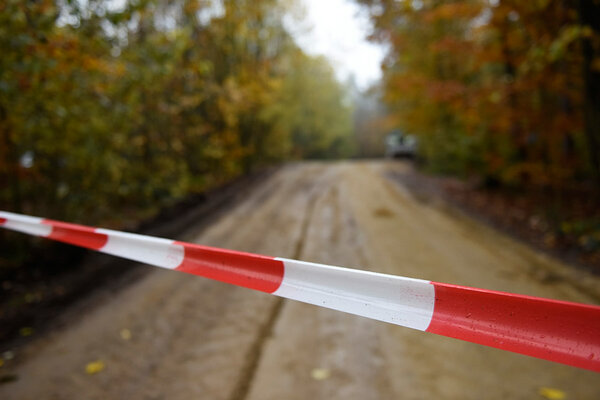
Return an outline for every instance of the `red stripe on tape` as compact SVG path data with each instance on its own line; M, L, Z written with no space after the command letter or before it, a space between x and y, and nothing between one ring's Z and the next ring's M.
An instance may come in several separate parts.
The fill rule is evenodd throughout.
M5 218L0 217L0 225L2 225L8 220Z
M106 244L108 237L106 234L96 233L94 228L75 224L67 223L45 219L42 223L52 226L52 231L48 237L55 240L88 248L98 250L102 248Z
M184 247L184 261L175 269L177 270L236 285L265 292L271 293L278 289L283 279L284 269L283 262L270 257L263 256L247 253L218 249L180 242L174 242Z
M433 317L427 331L438 334L515 352L591 370L600 371L600 307L478 289L432 282L435 288L435 301Z

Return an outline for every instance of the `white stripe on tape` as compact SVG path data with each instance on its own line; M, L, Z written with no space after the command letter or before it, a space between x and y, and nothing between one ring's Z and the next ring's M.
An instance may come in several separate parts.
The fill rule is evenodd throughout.
M48 236L52 231L52 226L48 225L42 224L43 219L40 218L16 214L8 212L0 212L0 218L6 218L7 220L4 224L5 227L9 229L36 236Z
M283 297L341 311L359 315L424 331L430 324L433 314L435 298L435 288L429 281L387 275L366 271L356 270L280 258L275 258L284 262L284 275L281 285L273 294Z
M292 260L231 251L152 237L76 225L4 212L0 212L0 226L15 230L93 249L160 267L177 270L275 294L287 298L412 328L417 329L600 372L600 307L467 287Z
M184 258L184 250L183 246L174 244L173 240L151 237L140 235L104 229L96 229L95 232L108 235L108 241L99 251L106 253L131 259L137 261L160 267L169 269L173 269L180 265Z

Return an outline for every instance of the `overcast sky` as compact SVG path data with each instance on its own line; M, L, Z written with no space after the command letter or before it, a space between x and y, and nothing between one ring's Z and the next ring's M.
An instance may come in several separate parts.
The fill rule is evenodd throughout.
M366 37L370 31L368 16L351 0L298 0L305 4L306 18L303 25L294 24L292 31L300 46L311 54L322 54L329 58L336 71L338 78L344 81L352 74L356 77L357 84L363 89L381 77L380 64L384 56L384 51L383 47L367 41Z

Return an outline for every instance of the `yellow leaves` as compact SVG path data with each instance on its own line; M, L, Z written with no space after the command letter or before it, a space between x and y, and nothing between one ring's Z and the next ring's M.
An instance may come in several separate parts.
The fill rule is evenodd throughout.
M567 48L573 43L586 35L587 30L580 26L575 24L571 25L568 25L562 28L557 36L550 45L548 51L548 59L553 62L564 58Z
M182 7L189 18L178 18L159 28L154 23L159 11L152 2L142 2L134 7L94 16L94 23L78 25L75 18L58 25L53 18L44 25L35 12L29 25L16 5L8 12L0 10L8 23L0 27L0 42L11 44L2 48L1 63L7 72L0 83L3 104L9 111L11 132L17 137L15 148L34 151L44 156L23 177L22 201L37 209L51 203L51 212L69 219L85 217L89 223L105 218L128 220L130 213L159 207L186 193L191 184L206 189L208 185L232 177L251 165L284 159L294 146L290 132L302 132L302 146L318 148L320 155L342 143L340 132L352 121L347 108L339 106L346 96L326 62L309 56L291 42L281 22L280 5L272 1L228 3L232 9L226 13L200 1L184 1ZM289 75L301 90L299 95L288 84ZM11 196L10 190L2 188L0 195ZM58 181L51 163L61 171ZM0 174L4 174L4 163L0 162ZM27 301L38 302L37 298L29 296ZM143 32L129 24L146 28ZM115 27L107 33L103 26ZM295 66L296 54L301 61Z
M131 339L132 335L130 330L125 328L120 331L120 336L123 340L128 341Z
M85 369L85 373L89 375L94 375L103 371L106 367L105 362L101 359L97 359L86 364ZM127 341L131 340L132 336L131 332L128 328L124 328L119 331L119 335L122 340Z
M185 94L180 97L179 101L179 105L182 109L193 108L199 106L204 99L204 98L201 94L197 93L192 93L194 94L185 95Z
M28 337L32 335L34 332L33 328L29 327L21 327L19 331L20 336L24 337Z
M104 370L105 369L105 365L103 361L101 360L97 360L87 364L85 368L85 372L90 375L93 375L98 373Z
M385 219L390 218L394 216L394 213L390 210L387 208L383 207L379 207L373 211L373 215L376 217Z
M594 58L591 64L591 69L596 72L600 72L600 57L595 57L597 58Z
M89 72L93 71L98 72L106 72L106 73L110 72L110 68L108 63L101 59L93 56L83 56L81 62L82 66L85 70Z
M191 15L199 11L203 6L203 4L197 1L187 1L189 2L185 2L183 9L185 14L190 15Z
M502 94L500 91L496 90L491 93L488 98L491 103L497 104L501 102L502 100Z
M538 391L539 395L547 399L552 400L561 400L566 399L566 393L563 391L555 388L545 387L540 387Z
M441 102L445 102L460 101L462 97L466 90L465 85L461 82L457 80L432 80L427 86L427 93L434 101Z
M383 68L385 99L391 113L398 115L398 125L423 138L421 143L424 159L431 165L439 162L440 170L457 168L462 173L471 167L474 171L484 165L481 175L492 173L504 183L545 184L552 182L564 182L578 175L583 176L591 171L585 164L587 157L583 134L581 75L583 62L577 48L581 39L589 37L591 32L576 22L576 6L563 7L546 0L533 2L500 2L481 11L482 2L434 2L420 5L417 12L406 14L392 2L382 4L385 16L371 15L375 23L375 35L390 43L390 52ZM498 157L488 164L482 146ZM600 71L600 56L590 63L594 70ZM514 165L524 162L528 165Z
M457 2L455 3L442 4L425 13L424 21L429 22L434 22L445 19L452 20L463 18L475 18L481 11L481 6L479 3Z
M126 75L127 71L127 64L119 60L112 63L112 70L111 74L116 78L122 78Z
M329 369L325 368L316 368L311 371L311 377L315 380L320 381L328 379L331 375L331 371Z

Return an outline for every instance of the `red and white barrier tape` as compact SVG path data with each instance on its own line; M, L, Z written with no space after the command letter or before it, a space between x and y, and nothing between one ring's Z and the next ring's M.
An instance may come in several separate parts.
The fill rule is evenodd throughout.
M168 269L172 269L312 304L403 326L600 372L600 306L588 305L466 287L280 258L275 258L140 235L78 225L0 211L0 226L32 235L44 237Z

